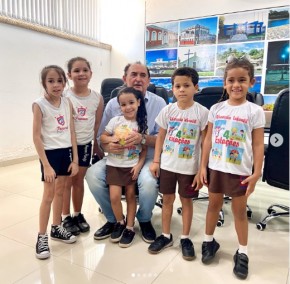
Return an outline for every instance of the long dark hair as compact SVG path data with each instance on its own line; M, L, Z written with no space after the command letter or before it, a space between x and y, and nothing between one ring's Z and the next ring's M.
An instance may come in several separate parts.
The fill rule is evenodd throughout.
M136 116L136 120L138 125L138 132L142 134L146 134L148 128L147 121L147 113L145 105L145 101L142 92L133 88L134 87L123 87L119 92L117 96L118 104L120 95L125 94L133 94L137 100L140 100L140 105L138 108Z

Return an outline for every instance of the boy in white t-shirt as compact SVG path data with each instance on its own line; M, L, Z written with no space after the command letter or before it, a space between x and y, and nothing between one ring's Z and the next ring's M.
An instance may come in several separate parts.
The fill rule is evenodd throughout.
M178 181L178 191L182 205L183 212L182 216L183 224L183 229L181 239L182 255L185 260L193 260L195 256L194 246L190 238L190 233L193 211L193 207L192 198L198 196L198 190L202 187L199 176L199 162L201 146L201 142L205 136L207 124L208 110L197 102L194 102L193 97L198 89L198 73L194 69L187 67L183 67L175 70L172 76L172 90L178 102L166 106L160 113L156 119L156 122L160 127L156 142L154 158L153 162L150 167L152 175L160 179L160 186L159 190L163 195L162 218L162 233L148 248L149 253L156 254L168 247L173 245L173 238L170 232L170 226L176 189L176 184Z

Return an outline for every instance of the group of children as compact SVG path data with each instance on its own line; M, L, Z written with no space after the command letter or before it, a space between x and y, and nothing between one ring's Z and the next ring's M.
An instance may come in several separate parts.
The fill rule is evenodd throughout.
M151 174L161 182L159 190L163 196L162 219L162 233L148 248L149 253L156 254L173 245L173 238L170 229L177 182L183 212L182 217L183 228L180 242L183 258L192 261L195 257L194 246L190 238L190 234L193 212L192 198L198 196L199 189L204 185L208 187L209 201L206 217L205 237L202 246L202 262L206 264L211 262L220 246L213 236L225 195L232 197L232 209L239 246L234 256L234 274L244 280L248 274L248 258L247 254L248 226L246 211L247 199L252 192L261 174L264 153L263 134L265 120L262 108L246 100L248 90L255 82L253 65L246 58L234 59L226 65L224 77L224 94L220 102L214 105L209 111L193 99L198 90L198 74L193 68L185 67L176 69L172 76L172 89L177 102L166 106L155 119L160 128L156 141L154 158L150 167ZM103 101L101 96L87 87L92 75L89 61L80 57L69 60L67 77L73 81L75 86L64 92L67 79L63 70L57 66L49 66L42 69L41 78L45 92L44 97L35 101L33 105L34 119L33 134L35 146L40 159L44 192L40 208L40 226L36 247L36 256L41 259L49 257L48 237L46 233L52 201L53 203L53 220L50 234L52 239L72 243L76 241L76 235L89 230L89 226L81 212L84 193L84 176L90 164L91 152L102 158L103 154L95 138L100 123L103 110ZM147 147L141 144L125 148L121 154L108 153L107 164L107 182L109 186L111 204L117 221L118 226L111 235L111 242L118 242L121 247L127 247L132 244L135 234L133 230L137 204L135 193L136 180L145 160ZM143 135L147 133L147 116L143 94L134 88L123 87L117 97L123 116L113 117L100 137L101 143L118 143L124 146L124 140L131 131L137 131ZM124 186L127 204L127 215L125 220L121 202L122 187ZM71 191L74 210L73 216L70 215L70 207Z

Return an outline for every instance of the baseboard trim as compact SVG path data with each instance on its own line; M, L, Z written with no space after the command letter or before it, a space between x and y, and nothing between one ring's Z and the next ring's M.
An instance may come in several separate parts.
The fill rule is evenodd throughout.
M38 156L36 155L32 155L34 156L31 156L19 158L3 161L0 161L0 167L10 166L13 165L26 162L31 161L38 159Z

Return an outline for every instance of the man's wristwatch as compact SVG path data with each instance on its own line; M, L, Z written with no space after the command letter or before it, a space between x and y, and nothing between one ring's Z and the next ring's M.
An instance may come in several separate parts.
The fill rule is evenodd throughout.
M146 144L146 139L145 134L142 134L141 144L144 145Z

